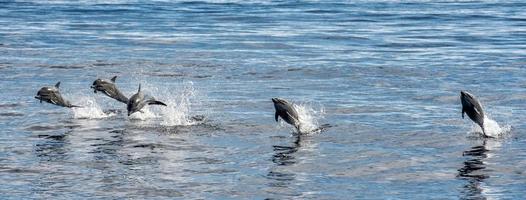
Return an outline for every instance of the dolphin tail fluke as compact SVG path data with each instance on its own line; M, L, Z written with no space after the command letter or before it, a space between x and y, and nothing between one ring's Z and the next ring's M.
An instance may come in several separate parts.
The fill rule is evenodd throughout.
M111 81L115 83L117 76L115 76L111 78Z
M56 83L55 86L57 88L59 88L61 82L60 81Z
M146 102L148 103L146 104L151 105L161 105L166 106L168 105L160 101L154 100L150 100Z

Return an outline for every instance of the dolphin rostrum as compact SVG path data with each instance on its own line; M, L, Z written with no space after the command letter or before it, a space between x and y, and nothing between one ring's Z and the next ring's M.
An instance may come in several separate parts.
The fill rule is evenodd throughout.
M464 118L464 113L466 113L469 117L469 118L480 126L485 137L490 137L485 133L484 122L484 112L482 108L481 103L471 94L465 91L461 91L460 100L461 98L462 108L462 118Z
M40 100L40 104L43 101L59 106L71 108L74 107L81 107L79 106L73 105L62 97L59 91L60 82L57 82L55 86L47 86L43 87L38 91L36 96L35 97L35 98Z
M94 89L94 93L97 93L97 91L103 92L106 95L123 103L127 104L128 102L128 98L119 91L116 86L115 83L117 76L114 76L111 80L99 79L95 80L90 88Z
M275 113L275 118L276 122L278 121L278 117L281 117L287 123L292 125L296 128L299 133L300 129L300 123L297 112L292 104L285 100L280 98L272 98L276 112Z
M139 111L146 105L160 105L167 106L166 104L160 101L155 100L153 97L145 97L144 93L141 90L141 86L139 83L139 88L137 93L135 94L128 100L127 105L128 116L129 116L134 113Z

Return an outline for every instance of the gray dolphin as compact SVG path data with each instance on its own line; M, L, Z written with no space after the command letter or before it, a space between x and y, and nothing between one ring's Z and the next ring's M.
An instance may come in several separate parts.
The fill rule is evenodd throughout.
M462 105L462 118L464 118L464 112L468 115L470 119L476 123L482 128L483 134L486 137L490 137L485 134L484 123L484 112L482 108L481 104L475 97L475 96L465 91L461 91L460 93L461 93L460 97Z
M145 97L144 93L141 90L141 86L139 83L139 88L137 93L135 94L128 100L127 105L128 116L129 116L134 113L139 111L146 105L160 105L167 106L166 104L160 101L155 100L153 97Z
M117 76L115 76L109 81L110 80L99 79L95 80L90 88L94 89L94 93L97 93L97 91L103 92L106 95L123 103L127 104L128 102L128 98L119 91L116 86L115 83Z
M292 125L296 128L299 133L300 129L300 124L297 111L295 109L292 104L285 100L280 98L272 98L276 112L275 113L275 117L276 123L278 120L278 116L282 118L287 123Z
M43 101L59 106L71 108L74 107L81 107L79 106L73 105L62 97L59 91L60 82L57 82L55 86L47 86L43 87L38 91L36 96L35 97L35 98L40 100L40 104Z

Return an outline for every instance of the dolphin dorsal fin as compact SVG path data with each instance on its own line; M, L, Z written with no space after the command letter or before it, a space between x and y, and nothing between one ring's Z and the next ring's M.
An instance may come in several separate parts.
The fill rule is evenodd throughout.
M141 90L141 84L139 84L138 92L142 91Z
M57 88L59 88L61 82L60 81L56 83L55 86Z
M113 76L115 77L111 78L111 81L115 83L117 76Z

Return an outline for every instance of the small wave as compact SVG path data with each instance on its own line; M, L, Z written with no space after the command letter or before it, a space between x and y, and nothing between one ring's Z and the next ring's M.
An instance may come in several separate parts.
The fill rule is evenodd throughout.
M6 104L0 104L0 108L12 108L21 106L23 104L17 103L8 103Z
M496 121L492 119L487 116L484 116L484 126L485 134L488 136L495 138L501 138L507 136L511 131L512 127L509 125L505 125L501 127ZM470 133L473 134L482 135L482 128L476 124L474 122L473 124Z
M73 118L78 119L100 119L109 117L117 115L113 112L109 112L109 113L104 112L94 98L90 97L80 97L79 101L81 107L72 108Z

